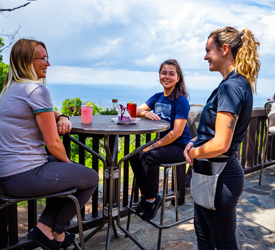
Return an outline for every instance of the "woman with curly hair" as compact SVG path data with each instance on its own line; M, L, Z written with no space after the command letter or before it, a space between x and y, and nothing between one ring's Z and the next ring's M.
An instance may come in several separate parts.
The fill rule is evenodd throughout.
M235 28L231 27L223 27L214 31L209 35L206 46L206 54L204 59L208 61L210 71L217 71L221 73L223 79L217 88L213 91L206 104L203 111L197 133L197 137L192 139L193 142L188 143L185 149L184 155L187 161L192 165L194 164L194 175L198 169L199 164L203 162L201 172L213 174L217 162L223 164L223 168L217 182L214 198L214 202L215 208L210 209L198 204L195 198L194 221L198 244L198 250L205 249L211 250L218 249L237 249L237 245L235 233L236 225L236 206L239 198L242 193L244 185L244 173L237 157L237 152L241 142L245 135L249 124L253 106L253 94L256 90L256 82L260 68L260 64L257 51L260 44L256 40L250 30L246 29L239 31ZM197 183L191 182L191 194L196 192L192 187ZM197 173L201 174L199 170Z

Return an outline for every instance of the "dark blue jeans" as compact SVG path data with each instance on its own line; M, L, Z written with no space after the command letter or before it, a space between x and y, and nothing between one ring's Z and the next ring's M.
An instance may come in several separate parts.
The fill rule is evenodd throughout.
M156 198L158 191L158 177L159 179L158 170L158 165L166 163L174 163L178 162L185 161L183 154L186 145L178 145L170 144L163 147L156 148L152 150L145 152L142 151L135 155L130 158L130 163L136 178L136 180L141 191L142 195L144 195L146 199Z
M229 162L227 164L225 168L219 177L217 185L217 189L215 199L215 206L216 210L210 210L195 204L194 211L194 224L197 237L198 246L198 250L214 250L215 248L219 250L234 250L238 249L235 235L236 225L236 208L238 200L243 191L244 183L244 173L238 160L237 156Z
M76 188L79 190L73 195L78 199L81 209L86 204L94 192L98 184L98 175L96 171L80 164L74 163L59 162L53 157L49 155L49 161L41 166L25 172L11 176L0 178L0 188L2 193L14 197L30 197L44 195L64 191L72 188ZM39 219L40 222L52 228L57 233L62 233L70 223L71 219L76 215L76 210L74 202L70 199L58 198L51 198L47 203L45 208Z

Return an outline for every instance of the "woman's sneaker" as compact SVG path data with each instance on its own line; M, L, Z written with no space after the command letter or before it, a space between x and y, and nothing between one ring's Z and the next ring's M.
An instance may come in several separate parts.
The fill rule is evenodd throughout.
M136 209L136 213L139 214L143 213L145 210L146 203L146 199L144 195L142 195L141 198L141 200L138 205Z
M142 220L148 221L154 218L156 215L158 211L158 210L162 204L162 199L158 194L154 202L146 202L145 210L141 217Z

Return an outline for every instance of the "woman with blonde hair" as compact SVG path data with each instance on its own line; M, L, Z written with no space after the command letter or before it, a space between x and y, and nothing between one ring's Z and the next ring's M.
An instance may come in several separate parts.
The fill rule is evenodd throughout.
M0 193L15 197L30 197L44 195L58 192L73 188L78 188L75 194L82 208L90 198L98 185L98 175L94 170L70 161L66 154L65 149L58 135L70 132L71 128L69 117L54 110L49 91L40 81L41 78L45 84L47 69L50 65L46 47L44 43L38 41L26 39L20 39L13 45L10 56L10 67L0 99ZM55 250L68 247L75 238L75 234L65 234L65 230L76 213L75 204L69 199L52 198L48 202L39 219L37 226L28 233L28 237L45 249ZM44 146L45 144L52 156L47 156Z
M212 193L214 201L214 206L210 207L205 205L205 198L207 195L211 196L211 192L205 195L208 190L199 195L194 188L197 184L193 176L192 178L191 191L195 202L194 215L195 217L194 222L198 245L198 249L238 249L235 235L236 223L236 206L239 198L242 193L244 184L244 173L237 157L237 152L240 144L246 133L252 112L253 104L253 94L256 90L256 82L260 68L260 64L257 51L260 44L256 40L250 30L244 29L240 32L236 28L230 27L223 27L214 31L209 35L206 46L206 54L204 59L208 61L210 71L217 71L222 74L223 79L217 88L213 91L204 108L198 130L197 137L193 139L185 148L184 155L187 161L193 166L194 170L193 174L199 178L205 178L205 175L211 175L211 177L220 171L216 187Z

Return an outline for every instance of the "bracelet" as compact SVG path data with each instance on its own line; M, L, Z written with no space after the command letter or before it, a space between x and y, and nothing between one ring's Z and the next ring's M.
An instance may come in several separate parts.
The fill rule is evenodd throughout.
M62 118L62 116L68 118L69 121L69 116L62 114L58 116L57 121L58 123L61 116Z
M192 140L188 141L191 142L194 144L196 143Z
M156 146L154 142L152 145L153 149L155 149L155 145Z

